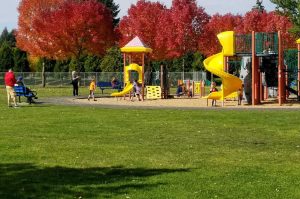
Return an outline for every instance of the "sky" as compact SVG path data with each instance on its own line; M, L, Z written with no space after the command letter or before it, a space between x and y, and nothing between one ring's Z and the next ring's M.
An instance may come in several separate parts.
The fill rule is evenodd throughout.
M243 14L250 10L255 4L257 0L197 0L199 6L204 7L206 12L211 15L218 13L221 14L229 13L236 14ZM10 30L16 28L17 28L18 13L17 9L18 5L21 0L0 0L0 31L6 27ZM127 15L127 11L131 4L135 4L138 0L115 0L115 3L120 5L120 10L119 17ZM270 2L270 0L263 0L263 4L267 11L271 11L275 9L275 5ZM172 0L158 0L162 3L168 7L170 7ZM155 2L156 0L150 0Z

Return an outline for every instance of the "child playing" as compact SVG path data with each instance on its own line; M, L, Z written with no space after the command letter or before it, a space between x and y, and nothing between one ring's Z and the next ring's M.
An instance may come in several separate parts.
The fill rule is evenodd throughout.
M94 101L98 101L95 99L95 95L94 95L96 88L95 78L92 78L91 82L89 86L89 89L90 93L88 97L88 99L89 101L91 97L92 97Z
M188 97L191 97L192 99L193 95L193 85L190 85L190 87L188 91Z
M179 84L177 88L176 93L177 97L179 97L184 94L183 90L184 84Z
M238 90L238 105L241 105L242 104L243 94L243 89L244 85L242 83L242 87Z
M216 87L216 83L214 82L211 83L210 93L215 92L219 91L218 90ZM216 106L216 100L213 99L212 102L212 106Z
M134 89L135 95L138 99L140 102L141 100L140 96L141 92L141 87L140 82L139 84L137 80L134 80L133 87L134 85L133 91Z

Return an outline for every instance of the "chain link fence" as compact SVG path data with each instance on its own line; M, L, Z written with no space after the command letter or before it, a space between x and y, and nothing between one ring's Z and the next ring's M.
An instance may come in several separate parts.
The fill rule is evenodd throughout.
M90 73L88 72L78 74L80 77L80 86L88 86L92 78L95 77L97 82L99 81L110 82L113 76L120 80L123 80L123 72L97 72L99 73L93 72ZM45 72L45 83L46 87L65 87L70 86L71 82L71 72ZM206 80L206 72L168 72L168 78L171 86L176 88L178 80L191 80L195 81ZM15 77L22 76L23 78L24 84L33 87L42 87L43 79L42 81L43 74L40 72L15 72ZM145 85L160 85L160 72L155 72L149 73L145 72ZM0 84L4 86L4 78L5 72L0 72ZM132 79L136 78L136 74L132 74Z

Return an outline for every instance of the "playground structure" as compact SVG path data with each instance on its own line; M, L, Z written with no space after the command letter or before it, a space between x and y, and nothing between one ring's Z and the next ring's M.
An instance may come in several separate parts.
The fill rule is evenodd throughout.
M300 101L300 85L299 81L300 77L300 38L297 42L299 48L295 52L294 58L298 57L296 69L288 64L284 65L284 54L282 37L280 31L277 33L260 33L252 32L252 34L236 34L232 31L227 31L221 33L217 36L222 46L222 52L211 56L204 60L204 65L207 70L221 78L222 84L220 91L211 93L204 98L216 100L222 100L237 97L237 91L244 86L244 98L248 104L256 105L260 104L270 96L270 88L277 92L272 95L277 97L279 105L284 104L288 98L290 93L295 94ZM133 87L133 72L137 72L137 80L142 86L141 95L144 101L145 91L144 77L145 67L145 58L148 53L152 53L152 49L148 47L137 37L136 37L121 49L124 61L124 89L120 92L112 93L111 96L123 96L131 92ZM152 89L149 99L158 98L158 93L162 94L162 98L168 98L169 94L169 90L167 70L161 66L161 89ZM203 84L195 82L184 82L189 89L193 84L192 97L197 92L203 98ZM233 72L231 68L233 62L239 62L241 66Z
M300 39L299 39L296 41L297 45L297 51L296 49L297 55L297 64L294 65L294 69L293 70L294 74L297 74L295 75L296 79L295 77L296 81L295 86L297 86L297 92L296 92L298 99L299 102L300 100ZM296 66L298 67L295 67Z
M226 56L234 56L235 53L234 48L234 32L232 31L228 31L218 34L218 36L217 36L223 48L221 53L216 54L211 56L204 60L204 65L207 70L214 74L218 76L222 79L222 90L217 92L213 92L211 93L206 97L204 97L208 99L219 100L224 100L225 98L235 94L242 86L242 81L237 77L228 73L224 70L225 63L224 60Z
M120 92L116 92L111 94L111 96L120 97L121 97L131 92L133 88L132 77L132 71L136 71L138 74L138 83L142 84L142 90L141 96L144 101L144 87L145 87L144 83L145 61L145 57L147 53L152 53L152 49L148 47L137 37L135 37L135 38L122 48L121 49L122 54L123 52L124 72L124 89Z
M299 89L300 69L300 56L299 52L300 48L300 39L297 41L298 45L298 65L296 70L288 70L289 67L284 65L284 54L282 36L280 31L277 33L262 33L252 32L252 34L242 34L240 35L236 34L232 31L227 31L221 33L217 36L223 48L221 53L208 57L204 62L205 69L218 76L222 79L222 91L210 93L206 98L209 99L222 100L236 96L238 91L244 83L244 98L246 98L249 104L256 105L260 104L269 97L268 92L270 88L276 88L276 95L279 105L284 104L289 96L288 93L294 93L299 100L300 93ZM237 75L230 74L230 66L234 60L240 60L242 67L237 70ZM295 88L291 88L289 76L296 71L296 76L293 80L297 82ZM238 73L240 74L238 78Z

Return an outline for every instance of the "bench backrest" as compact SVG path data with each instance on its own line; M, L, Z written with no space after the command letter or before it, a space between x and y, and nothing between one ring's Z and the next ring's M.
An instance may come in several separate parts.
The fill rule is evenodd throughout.
M111 82L97 82L97 86L100 87L112 87Z
M97 87L112 87L112 86L111 82L97 82ZM123 82L118 82L117 86L118 85L120 85L122 88Z
M25 94L26 92L26 87L24 86L14 86L14 91L18 94L23 94L21 93Z
M16 96L21 96L30 97L34 97L36 96L36 92L34 91L32 91L28 89L24 86L14 86L14 91L16 92Z

